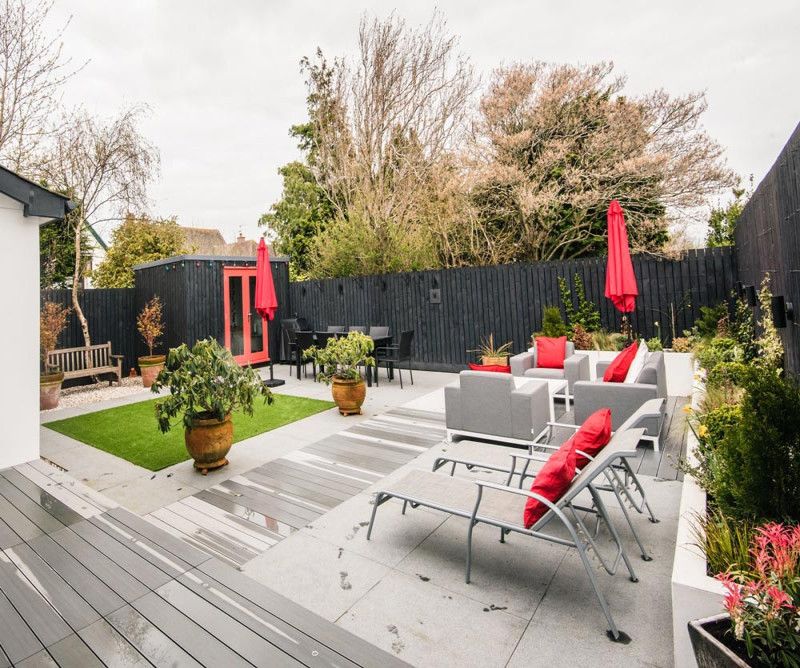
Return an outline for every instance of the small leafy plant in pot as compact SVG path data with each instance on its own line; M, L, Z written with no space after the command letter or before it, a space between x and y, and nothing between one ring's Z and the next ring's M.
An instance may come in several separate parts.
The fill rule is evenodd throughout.
M482 339L480 346L476 349L466 351L477 353L478 358L482 365L487 366L493 365L502 366L508 366L510 351L513 342L510 341L499 346L495 346L493 334L491 332L486 339Z
M64 379L64 373L59 369L52 366L49 361L49 354L56 349L58 338L67 326L71 308L47 301L42 307L40 313L40 345L41 363L40 386L40 410L46 410L56 408L59 402L61 386Z
M163 306L159 297L155 296L144 305L137 317L137 329L148 348L149 354L138 358L144 388L152 386L157 376L164 367L166 357L162 355L154 355L154 349L164 332L163 311Z
M366 388L359 367L375 366L375 362L373 354L374 346L373 340L361 332L350 332L346 337L330 338L324 348L313 346L303 351L304 358L313 359L319 369L316 377L321 381L332 385L332 395L341 415L361 414L361 407L366 397Z
M260 397L267 403L272 404L272 394L252 367L240 367L229 352L212 337L197 342L191 349L185 344L169 350L165 365L152 385L151 389L155 394L168 387L170 394L154 406L159 429L166 434L172 427L172 420L182 415L187 450L194 460L194 467L204 475L229 463L226 457L233 443L233 426L230 416L235 410L252 416L256 399Z

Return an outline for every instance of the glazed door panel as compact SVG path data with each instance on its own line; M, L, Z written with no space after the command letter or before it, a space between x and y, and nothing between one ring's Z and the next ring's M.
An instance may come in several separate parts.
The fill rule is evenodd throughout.
M269 361L267 328L261 316L257 314L254 303L255 297L255 267L223 267L223 276L225 331L225 345L240 364L253 364Z

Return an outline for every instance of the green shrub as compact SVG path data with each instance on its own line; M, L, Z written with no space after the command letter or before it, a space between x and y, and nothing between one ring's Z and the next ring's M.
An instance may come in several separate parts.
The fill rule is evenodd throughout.
M559 337L567 335L569 332L567 327L562 318L561 313L559 308L554 306L548 306L543 309L542 335L546 337Z
M741 419L725 430L724 436L714 449L712 457L713 485L710 491L721 510L732 517L749 518L760 520L800 520L800 387L794 378L781 376L771 369L754 367L749 370L743 384L745 392L741 405Z
M593 342L593 346L595 350L612 350L621 351L625 346L625 336L618 332L608 332L604 330L592 332Z
M240 410L249 415L253 415L253 405L256 398L261 395L266 403L272 403L273 399L270 391L252 367L240 367L229 351L224 348L212 337L197 342L191 349L185 344L169 350L164 368L150 388L155 394L167 387L171 392L166 398L156 403L155 408L159 429L165 433L171 429L171 420L183 413L183 425L189 429L195 419L213 419L222 420L230 413Z
M743 354L743 361L750 363L758 356L757 335L753 310L749 307L744 299L737 299L735 302L733 319L730 324L730 335L737 343L741 347Z
M600 313L595 304L586 298L584 284L579 274L573 276L574 293L577 298L577 309L574 308L573 293L569 288L566 278L559 276L558 283L568 323L572 327L579 325L588 332L593 332L601 329L601 318Z
M705 306L700 307L700 317L695 321L694 328L696 335L702 338L711 338L717 335L719 322L723 318L727 317L728 313L727 305L723 302L713 307Z
M694 452L696 464L691 464L685 460L679 461L679 468L689 475L693 476L699 485L711 496L715 495L719 479L717 451L726 434L741 422L741 406L734 404L722 404L695 418L695 424L689 423L697 437L698 444Z
M304 359L314 359L319 368L317 379L327 384L331 383L334 378L342 380L357 380L361 378L359 366L375 366L374 352L374 344L371 338L360 332L350 332L347 336L329 339L325 347L321 348L313 346L303 351Z
M663 351L663 345L659 337L653 337L645 341L649 351Z
M717 337L704 342L698 347L697 354L697 358L702 368L709 374L712 372L717 365L722 363L739 362L743 361L743 352L734 339L721 337Z
M751 567L750 543L754 535L754 525L749 521L730 518L718 509L710 509L706 514L694 516L692 524L692 529L697 545L703 552L707 561L707 575L713 576L732 570L745 570Z

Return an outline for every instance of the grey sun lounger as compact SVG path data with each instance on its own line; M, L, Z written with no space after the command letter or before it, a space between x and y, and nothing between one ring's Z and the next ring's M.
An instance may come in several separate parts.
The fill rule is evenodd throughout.
M509 474L505 484L511 485L514 477L518 477L518 487L523 487L525 479L535 477L539 467L531 469L532 464L545 462L559 446L535 442L529 449L529 456L524 456L522 450L484 442L462 441L447 445L447 450L434 459L432 470L436 471L449 464L452 476L459 464L470 470L477 468ZM651 558L642 542L628 512L627 504L642 515L647 510L651 523L658 522L647 499L646 493L631 465L627 456L616 462L605 471L607 484L595 485L596 490L612 492L616 497L627 522L641 551L642 558L648 562ZM663 411L664 399L650 399L620 426L619 432L641 426L651 419L659 417ZM577 430L580 425L550 422L551 428L560 428ZM638 456L638 451L633 456Z
M366 539L371 538L378 508L392 498L403 500L403 515L408 505L414 508L421 506L468 519L465 579L470 582L473 528L480 522L500 529L502 543L506 535L513 532L576 549L608 623L608 635L614 642L624 638L617 627L605 598L599 588L588 551L593 551L603 568L612 576L623 561L631 580L638 581L636 575L595 483L604 476L605 470L625 457L634 456L644 429L629 429L615 433L610 442L575 478L566 492L554 503L535 493L511 486L447 476L434 472L414 471L376 493ZM529 530L522 523L526 498L536 498L549 509ZM602 555L597 540L600 524L606 525L617 552L610 558ZM551 522L563 525L569 537L560 536L546 531ZM584 513L594 514L597 524L594 530L588 527L583 518ZM592 501L592 507L580 505L579 495L588 491ZM532 455L519 454L524 458Z

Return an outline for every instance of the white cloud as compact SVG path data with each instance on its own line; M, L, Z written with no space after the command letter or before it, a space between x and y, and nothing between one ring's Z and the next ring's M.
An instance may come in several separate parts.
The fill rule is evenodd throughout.
M92 60L70 83L65 101L108 115L125 103L144 102L153 109L144 130L161 151L162 174L152 190L154 213L177 216L183 224L218 227L230 241L241 227L250 238L258 235L257 219L279 196L282 185L276 169L299 155L287 129L305 116L305 87L298 67L301 56L312 55L319 45L328 56L344 55L354 48L358 21L364 10L386 15L387 3L238 1L225 3L191 0L98 3L87 0L61 1L54 10L54 26L72 13L72 22L66 34L66 51L75 61ZM757 182L766 173L800 118L800 89L796 86L800 47L800 12L794 0L762 2L702 2L683 0L666 3L627 0L536 2L529 0L483 2L446 0L438 5L478 71L486 74L498 64L530 59L587 63L610 58L629 79L629 91L637 93L663 87L674 94L699 89L707 91L709 106L704 126L726 148L730 165L743 176L753 174ZM431 3L416 0L398 4L396 11L414 25L430 17Z

